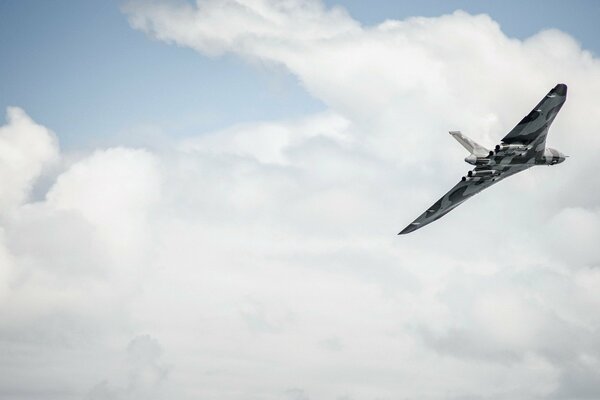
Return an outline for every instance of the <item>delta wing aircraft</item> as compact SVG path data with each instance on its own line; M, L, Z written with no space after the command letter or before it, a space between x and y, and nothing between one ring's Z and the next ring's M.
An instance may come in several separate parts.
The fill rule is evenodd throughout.
M461 181L403 230L398 234L405 234L416 230L440 218L474 195L503 179L537 165L553 165L563 162L567 156L554 149L546 147L546 137L551 124L566 100L567 88L566 84L558 84L540 101L538 105L513 128L492 151L481 146L458 131L448 132L471 153L465 158L466 162L476 167L462 177Z

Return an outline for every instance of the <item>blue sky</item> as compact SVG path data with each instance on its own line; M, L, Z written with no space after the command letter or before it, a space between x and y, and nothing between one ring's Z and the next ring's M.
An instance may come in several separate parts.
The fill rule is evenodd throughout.
M0 2L0 53L3 61L0 65L0 108L15 105L23 108L36 120L54 130L59 137L63 148L109 144L131 136L142 142L145 135L187 135L221 128L240 122L296 117L325 108L319 101L309 96L291 75L286 72L249 64L234 56L205 57L189 49L168 45L149 38L141 32L131 29L118 1L57 1L9 0ZM328 6L339 4L346 8L354 18L367 25L376 24L386 19L403 19L410 16L437 16L460 9L473 13L487 13L500 23L504 32L511 37L525 38L544 28L557 28L569 33L586 48L598 55L600 50L598 21L600 17L600 3L592 1L563 2L559 1L453 1L429 0L416 2L377 1L373 2L326 0Z

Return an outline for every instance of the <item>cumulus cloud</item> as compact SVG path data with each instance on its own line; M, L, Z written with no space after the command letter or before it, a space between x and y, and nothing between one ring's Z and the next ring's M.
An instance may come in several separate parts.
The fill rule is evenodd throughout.
M7 124L0 128L0 174L0 178L3 184L0 193L0 211L6 212L23 203L31 193L33 183L40 175L46 166L56 160L58 153L58 147L56 139L46 128L37 124L30 119L21 108L9 107L6 114Z
M47 398L48 392L63 398L109 399L166 397L235 399L308 398L349 398L506 399L598 397L600 274L597 244L600 213L595 157L600 147L595 97L600 89L600 63L565 33L549 29L523 41L508 38L490 17L459 12L436 18L413 18L364 27L339 7L328 9L318 1L204 1L195 3L133 2L126 7L132 26L166 42L189 47L211 57L230 52L257 64L280 64L328 109L296 120L249 123L172 142L154 150L118 146L75 156L60 152L53 134L17 109L10 109L5 127L0 128L0 348L0 393L6 397ZM569 84L569 99L554 124L548 142L573 157L556 168L539 167L509 179L465 204L434 225L399 239L395 234L467 171L463 151L444 132L458 128L482 143L493 146L559 80ZM31 195L44 175L52 181L40 196Z

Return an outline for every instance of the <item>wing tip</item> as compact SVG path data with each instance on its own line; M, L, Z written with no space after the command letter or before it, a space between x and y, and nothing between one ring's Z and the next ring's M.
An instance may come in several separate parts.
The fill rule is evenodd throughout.
M559 83L554 87L552 91L556 94L560 96L566 96L567 92L567 85L563 83Z
M420 227L420 223L416 223L414 222L410 224L400 232L399 231L398 235L403 235L412 232L416 230Z

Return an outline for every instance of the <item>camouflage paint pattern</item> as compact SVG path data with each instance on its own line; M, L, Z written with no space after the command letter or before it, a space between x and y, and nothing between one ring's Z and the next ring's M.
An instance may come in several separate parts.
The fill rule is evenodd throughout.
M566 84L558 84L540 101L532 111L517 124L502 140L501 144L496 146L494 151L488 150L455 130L449 133L472 154L464 160L476 167L447 193L398 234L405 234L416 230L440 218L461 204L469 198L503 179L537 165L553 165L563 162L567 156L558 151L545 146L547 134L550 126L566 100L567 88Z

